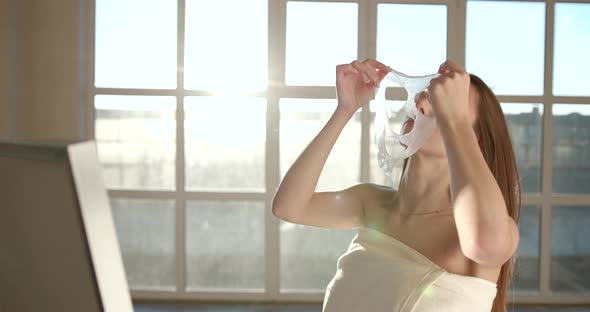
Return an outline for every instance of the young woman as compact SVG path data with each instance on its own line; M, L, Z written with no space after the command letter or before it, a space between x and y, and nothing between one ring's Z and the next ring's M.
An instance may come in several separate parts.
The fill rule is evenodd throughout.
M490 89L476 76L468 73L450 59L439 67L440 76L432 80L428 90L416 96L416 106L424 116L436 118L438 127L428 141L414 154L405 160L398 190L365 182L336 192L314 192L317 182L328 155L346 123L360 107L368 103L390 68L373 59L340 65L336 69L338 105L330 120L294 163L282 181L273 198L273 215L289 222L327 228L359 228L359 232L351 243L347 252L338 259L336 275L328 285L324 302L323 311L393 311L424 312L439 311L502 312L506 310L506 294L512 274L513 257L519 241L517 224L521 205L519 176L507 127L499 102ZM403 132L408 133L413 125L412 120L406 120Z

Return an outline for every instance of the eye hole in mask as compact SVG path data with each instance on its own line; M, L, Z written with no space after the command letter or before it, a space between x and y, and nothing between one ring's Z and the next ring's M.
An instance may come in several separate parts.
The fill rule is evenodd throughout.
M411 76L392 70L383 80L375 97L376 113L373 129L375 134L375 141L378 146L378 154L379 166L384 169L386 174L390 174L397 162L409 157L421 148L425 141L429 139L436 127L436 122L434 118L425 116L416 106L416 95L427 89L431 80L439 76L439 73L425 76ZM385 91L388 86L400 86L407 91L407 99L404 104L400 105L385 99Z

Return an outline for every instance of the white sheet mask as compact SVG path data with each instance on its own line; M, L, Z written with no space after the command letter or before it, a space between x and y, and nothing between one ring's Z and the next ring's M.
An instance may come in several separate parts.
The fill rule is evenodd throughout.
M384 169L386 174L390 175L394 167L397 162L409 157L421 148L425 141L429 139L436 127L436 121L434 117L428 117L422 114L416 107L415 99L416 95L425 90L429 85L431 80L439 76L439 74L435 74L424 76L409 76L397 71L393 70L383 79L375 97L376 111L375 121L373 127L375 134L375 140L378 146L378 154L379 166ZM407 100L403 106L396 106L387 102L385 98L385 93L386 87L397 83L406 89L408 96ZM409 118L414 121L413 128L407 133L403 134L403 130L404 122ZM399 150L401 147L401 152L393 149Z

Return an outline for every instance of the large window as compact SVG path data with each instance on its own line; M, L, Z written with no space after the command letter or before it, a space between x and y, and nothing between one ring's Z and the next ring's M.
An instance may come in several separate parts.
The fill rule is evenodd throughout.
M129 282L134 298L157 299L322 300L325 287L335 272L335 263L357 231L333 230L302 226L280 221L271 214L270 204L281 178L335 110L335 65L373 57L405 73L419 75L434 73L446 58L454 59L488 83L500 99L510 129L526 197L520 221L521 240L511 299L517 302L589 303L590 285L590 166L590 90L586 73L590 71L590 0L560 1L373 0L367 1L223 0L95 0L91 82L92 121ZM318 183L317 190L338 190L364 181L397 187L400 165L387 177L378 166L372 128L376 108L369 104L358 111L343 130L330 155ZM394 86L388 93L389 101L405 101L403 90Z

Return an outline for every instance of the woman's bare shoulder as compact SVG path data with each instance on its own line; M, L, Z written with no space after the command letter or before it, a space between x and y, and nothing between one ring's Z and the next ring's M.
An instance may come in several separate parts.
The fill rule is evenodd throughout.
M386 185L377 184L373 183L364 183L368 186L367 187L371 193L371 195L381 197L387 198L391 198L393 196L398 192L391 187Z
M379 224L385 221L388 216L395 207L395 202L397 191L389 186L372 183L363 183L362 186L363 190L362 197L364 218L365 224Z
M374 183L361 183L354 186L362 190L360 193L362 197L363 203L373 203L374 200L380 201L393 198L396 194L396 190L388 186Z

